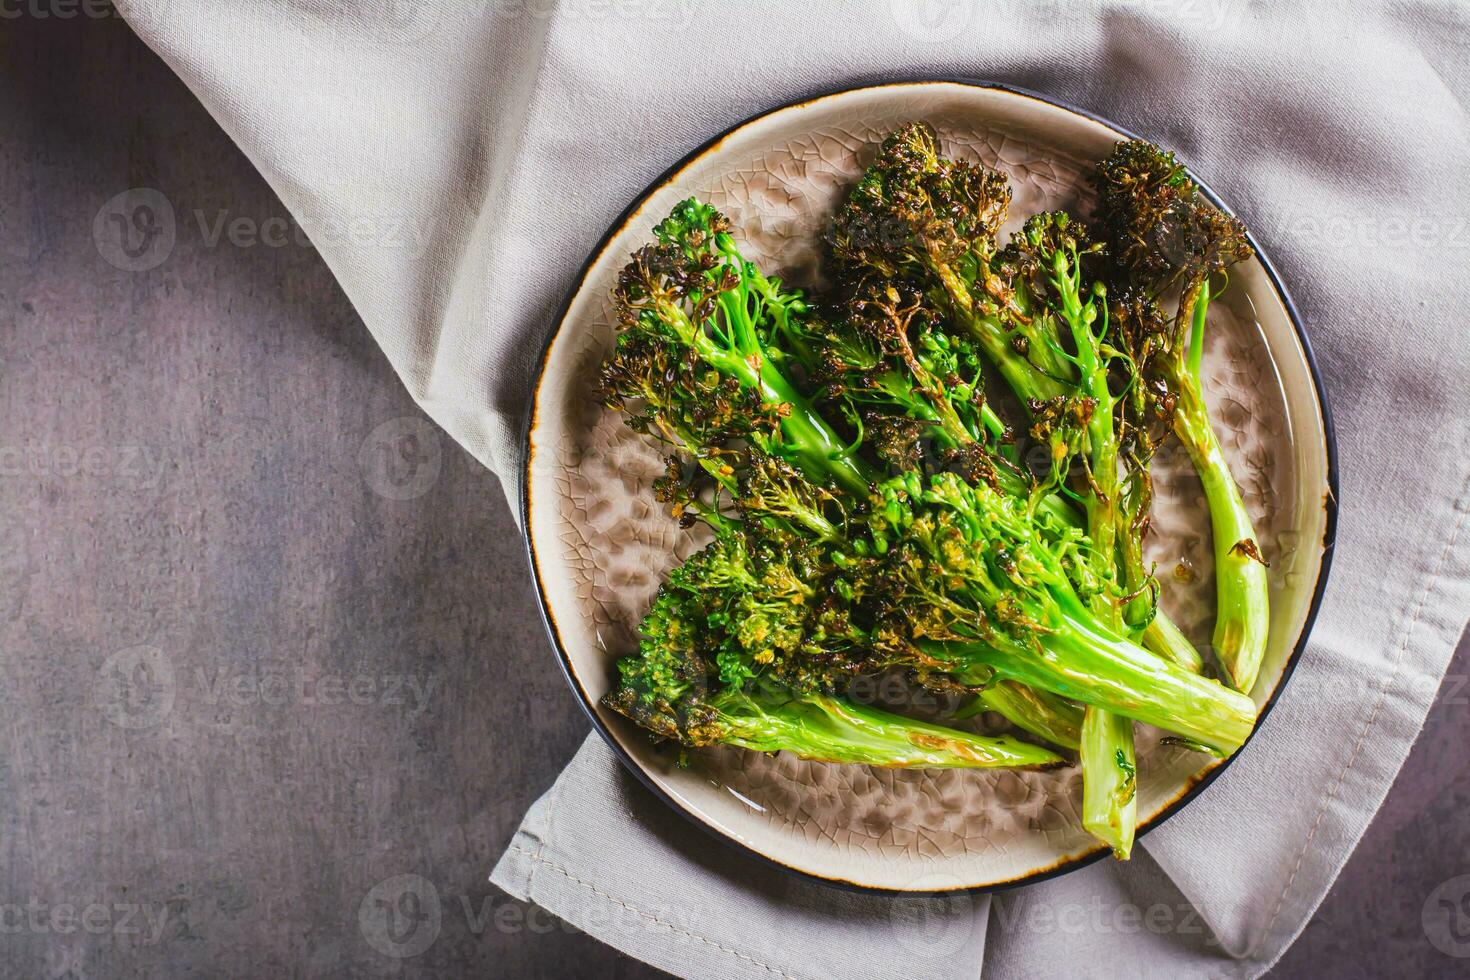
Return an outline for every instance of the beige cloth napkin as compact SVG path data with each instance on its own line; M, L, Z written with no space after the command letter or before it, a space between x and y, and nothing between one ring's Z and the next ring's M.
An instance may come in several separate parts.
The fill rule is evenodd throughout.
M408 387L426 411L512 488L518 463L517 430L536 350L580 261L623 206L672 161L737 119L791 98L878 77L964 75L1011 82L1081 105L1177 149L1241 212L1278 264L1312 334L1337 419L1343 495L1335 571L1309 648L1263 732L1206 794L1144 840L1130 865L1105 864L1003 896L918 900L843 894L792 880L725 852L649 799L592 739L528 816L493 879L637 957L687 976L740 977L1054 976L1252 976L1265 970L1302 929L1377 808L1415 737L1470 607L1466 395L1470 391L1468 122L1470 8L1458 3L1248 4L1208 0L1118 0L1097 4L852 0L839 4L680 0L117 0L130 22L195 91L301 221Z

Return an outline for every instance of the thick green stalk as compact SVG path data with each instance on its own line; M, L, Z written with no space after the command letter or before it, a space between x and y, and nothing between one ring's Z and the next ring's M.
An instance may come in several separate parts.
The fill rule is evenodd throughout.
M1215 652L1237 690L1249 693L1259 673L1269 629L1269 602L1267 570L1263 563L1251 520L1208 419L1195 379L1185 378L1181 388L1175 419L1175 429L1190 455L1202 483L1210 513L1213 536L1217 599L1216 621L1213 636Z
M1083 711L1071 703L1048 692L1035 689L1013 681L1003 680L994 683L980 692L975 705L982 709L996 712L1021 729L1061 747L1077 750L1080 744L1083 719Z
M811 696L774 705L764 704L739 691L718 697L713 702L728 733L727 743L763 752L789 751L801 758L832 763L863 764L893 768L996 768L1031 769L1056 766L1065 761L1049 750L1007 736L991 737L972 734L895 715L884 711L825 696Z
M1031 645L997 634L985 641L951 641L925 644L925 651L966 671L988 666L1004 677L1179 734L1226 756L1244 743L1255 723L1255 705L1249 698L1222 685L1164 661L1135 644L1084 622L1081 617L1068 613L1063 627L1046 635L1042 644Z
M768 359L761 359L758 383L764 399L771 403L789 405L789 411L781 419L782 430L795 452L802 467L810 473L824 473L843 489L860 497L867 495L869 485L878 476L860 457L842 453L846 445L823 418Z
M974 337L989 360L995 365L1014 392L1022 399L1048 399L1063 393L1063 385L1043 374L1023 356L1012 348L1010 333L999 321L978 311L969 287L950 265L936 261L930 264L930 269L942 286L946 301L942 305L951 311L951 315Z
M1021 399L1047 400L1064 393L1064 387L1060 383L1038 371L1030 362L1011 347L1009 335L1003 326L993 318L976 313L971 307L960 311L959 319L963 325L979 343L983 351L1000 372L1005 381Z
M1085 708L1079 757L1083 778L1083 827L1110 846L1116 859L1125 860L1130 856L1136 825L1136 753L1132 720L1114 715L1094 704ZM1097 490L1088 497L1089 530L1105 576L1114 575L1113 560L1116 524L1116 454L1109 438L1093 457L1094 468L1113 466L1113 481L1101 480ZM1100 621L1123 636L1122 613L1110 596L1103 594L1093 604Z
M1085 316L1079 280L1061 253L1057 254L1053 276L1075 344L1079 387L1095 404L1087 427L1089 474L1092 488L1086 499L1088 529L1096 571L1105 582L1116 580L1118 527L1121 513L1118 446L1114 426L1114 398L1109 385L1107 362L1098 355L1098 338L1093 332L1093 322ZM1109 713L1094 704L1085 709L1079 757L1083 776L1083 827L1110 846L1116 859L1126 860L1130 855L1136 827L1136 754L1132 720ZM1109 593L1103 593L1092 603L1100 622L1121 635L1126 635L1121 611Z
M1130 855L1136 829L1136 759L1134 750L1133 721L1125 716L1110 713L1089 705L1083 720L1080 754L1083 776L1082 816L1084 828L1110 846L1116 859L1126 860Z
M1163 658L1193 673L1202 673L1204 668L1203 658L1181 630L1159 610L1144 632L1141 642L1148 649Z
M1217 603L1213 643L1218 658L1236 689L1249 694L1261 668L1269 629L1269 597L1267 571L1248 511L1210 423L1198 373L1199 342L1210 297L1209 284L1205 283L1195 304L1188 367L1176 368L1174 382L1178 395L1174 417L1175 431L1189 454L1205 491L1213 532Z

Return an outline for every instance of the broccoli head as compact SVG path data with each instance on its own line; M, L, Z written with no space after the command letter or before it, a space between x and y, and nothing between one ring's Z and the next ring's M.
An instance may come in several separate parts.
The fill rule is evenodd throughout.
M902 276L924 279L934 270L967 264L972 256L986 256L993 250L995 236L1006 217L1010 201L1009 185L1003 175L982 165L945 158L939 154L937 132L927 123L915 122L896 131L883 142L878 157L838 211L828 235L828 242L840 266L889 279Z
M1175 285L1188 297L1210 276L1252 255L1243 224L1207 201L1174 154L1144 140L1119 142L1098 168L1094 180L1099 196L1098 219L1115 261L1131 280L1158 295Z

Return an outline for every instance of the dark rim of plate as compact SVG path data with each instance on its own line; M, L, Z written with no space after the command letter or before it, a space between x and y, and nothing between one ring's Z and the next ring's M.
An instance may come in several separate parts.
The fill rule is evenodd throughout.
M898 896L933 894L985 894L1043 881L1089 866L1109 854L1106 845L1012 879L927 892L891 889L830 877L788 865L718 830L667 793L641 767L597 713L595 704L581 685L564 648L549 609L530 531L530 466L533 460L532 433L547 357L588 274L614 238L649 197L732 133L772 114L828 98L865 90L944 84L999 91L1045 103L1103 125L1125 139L1142 138L1105 118L1066 102L1009 84L962 77L927 76L910 78L888 78L819 91L768 108L747 117L704 141L654 179L613 221L574 278L537 357L535 375L522 425L519 503L522 533L535 585L538 609L562 670L590 722L625 768L645 787L694 826L738 852L791 875L849 891ZM1315 623L1331 569L1337 525L1339 489L1334 425L1314 353L1296 307L1275 268L1255 237L1248 232L1249 241L1286 311L1305 356L1323 423L1328 491L1323 503L1325 514L1321 566L1301 632L1273 692L1262 707L1250 738L1232 756L1211 766L1166 807L1137 829L1138 839L1160 826L1206 789L1235 760L1258 732L1293 674ZM1204 195L1224 212L1234 214L1217 193L1190 171Z

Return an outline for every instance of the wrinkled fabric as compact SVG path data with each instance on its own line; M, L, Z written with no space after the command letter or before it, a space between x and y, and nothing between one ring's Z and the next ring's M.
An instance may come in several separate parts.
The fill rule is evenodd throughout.
M1335 566L1316 627L1296 674L1261 733L1206 793L1142 841L1129 865L1110 862L997 896L914 899L843 893L797 880L719 847L650 797L594 736L528 815L492 880L640 959L689 977L1257 976L1301 931L1383 799L1421 725L1470 608L1466 393L1470 388L1470 340L1461 319L1470 306L1466 91L1470 84L1470 8L1457 3L1245 4L1199 0L971 4L882 0L792 4L682 0L361 0L117 0L133 27L184 79L294 212L419 404L510 488L517 486L517 429L541 342L581 261L621 209L670 163L738 119L796 97L876 79L969 76L1012 83L1079 105L1179 151L1245 219L1277 264L1311 334L1337 422L1342 497Z

